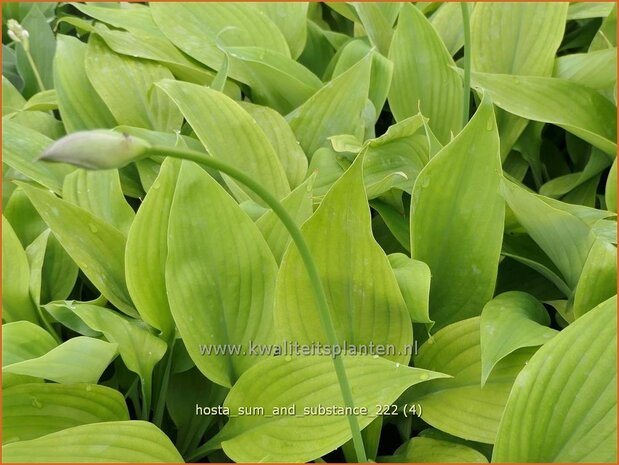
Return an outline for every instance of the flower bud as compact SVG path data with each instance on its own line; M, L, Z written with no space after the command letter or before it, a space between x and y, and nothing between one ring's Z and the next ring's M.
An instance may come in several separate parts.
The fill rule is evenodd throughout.
M150 146L146 141L121 133L109 130L92 130L72 133L56 141L42 153L38 160L68 163L85 169L109 169L120 168L140 158Z
M27 50L28 44L29 35L28 31L24 29L22 25L17 21L13 19L9 19L7 22L8 35L14 42L21 43Z

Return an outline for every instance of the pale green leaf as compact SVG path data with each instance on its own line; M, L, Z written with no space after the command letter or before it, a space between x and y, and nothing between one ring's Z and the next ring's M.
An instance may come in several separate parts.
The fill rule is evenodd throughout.
M612 298L600 305L566 328L537 352L517 377L502 419L493 453L493 462L560 462L567 463L588 462L604 462L615 463L617 459L617 423L616 418L617 386L616 382L617 346L616 342L617 330L616 298Z
M567 20L584 19L599 17L605 17L609 15L613 9L613 6L612 2L588 2L574 2L569 5L567 16Z
M442 40L449 53L453 56L461 49L464 44L464 30L462 22L462 10L458 2L446 2L441 4L439 8L430 16L430 22ZM469 3L469 7L472 11L474 7L474 3Z
M615 158L609 172L605 189L605 197L606 207L609 211L617 213L617 159Z
M13 229L7 219L2 215L2 300L3 320L7 322L22 320L33 322L38 322L35 306L30 294L30 267L26 253Z
M68 133L82 130L111 127L116 124L114 118L89 81L85 69L86 45L74 37L58 35L58 45L56 55L54 59L54 82L58 100L59 110L64 125Z
M393 352L385 357L406 364L411 356L405 350L412 340L412 327L406 306L387 257L372 236L370 212L367 203L362 180L363 155L359 155L357 160L331 188L316 211L301 229L312 253L323 282L333 321L340 343L344 341L351 345L383 344L392 346ZM307 344L326 341L319 313L306 270L296 246L291 245L283 258L277 282L275 310L276 331L285 339Z
M434 322L429 318L429 301L431 274L429 267L423 262L412 259L401 253L394 253L388 257L403 297L408 309L413 323L425 323L429 331Z
M253 355L208 354L202 350L225 344L239 344L246 352L248 343L261 344L272 342L272 309L277 266L269 247L256 226L219 184L193 163L183 162L179 175L170 213L168 236L168 255L165 272L167 294L174 319L191 357L201 371L211 380L224 386L232 386L242 373L259 358ZM196 312L199 307L208 308L208 311Z
M250 175L257 181L264 185L274 196L280 199L290 193L290 188L282 165L269 140L254 119L237 103L220 92L193 84L166 80L157 84L178 106L211 156L223 160ZM228 185L240 201L250 198L263 205L261 198L244 186L239 185L229 177L224 176Z
M26 103L26 99L21 94L7 78L3 73L2 80L2 116L3 116L22 110L22 109Z
M52 89L39 92L31 97L25 105L24 104L23 110L28 111L49 111L58 109L57 93L55 89Z
M393 34L393 25L402 4L398 3L355 2L351 4L355 10L371 42L384 57L388 54Z
M3 406L2 418L3 424L3 444L34 439L58 431L85 424L113 421L129 420L129 414L124 398L120 392L103 386L88 384L71 384L31 383L4 389L2 394Z
M401 446L397 450L392 458L396 461L402 463L488 463L488 461L482 453L465 445L440 439L419 436L411 439Z
M597 90L613 87L617 79L617 48L611 48L585 53L566 55L557 58L555 62L554 75L556 77L569 80Z
M485 384L492 370L500 360L517 350L524 347L534 347L543 345L558 333L556 330L549 328L550 318L542 303L527 293L516 291L511 291L499 295L485 305L481 315L480 330L481 362L482 367L481 378L482 387Z
M328 138L333 135L348 134L361 138L365 133L363 115L368 97L372 57L368 55L345 72L326 84L322 88L300 107L287 116L288 121L306 155L311 158L317 149L328 146Z
M174 324L170 311L165 286L165 273L167 254L168 225L171 205L177 181L178 172L180 167L180 161L168 158L163 163L158 177L146 196L136 215L128 235L125 260L125 269L128 290L141 317L150 325L160 330L166 339L173 334ZM143 272L144 268L149 269L148 273ZM155 249L159 253L151 253Z
M494 443L496 435L506 402L516 377L535 349L522 349L506 357L497 364L483 387L480 386L481 373L480 318L476 317L452 324L442 329L420 347L415 360L416 367L437 371L453 376L453 379L435 380L409 390L403 398L404 402L421 404L421 419L436 428L460 438L490 444Z
M579 137L613 157L616 152L616 109L615 105L592 89L563 79L544 77L473 73L473 83L484 89L490 95L497 106L510 113L525 118L557 125Z
M436 330L455 321L480 314L484 304L491 298L494 289L500 253L504 219L504 202L499 193L501 170L499 154L499 140L492 105L487 97L481 103L476 113L461 133L432 158L419 175L413 190L411 204L411 244L412 258L425 262L430 268L432 275L430 298L430 318L436 322ZM475 218L475 228L470 227L471 218Z
M37 210L69 255L101 293L122 311L131 316L137 316L125 284L124 259L125 237L120 231L104 222L87 211L68 202L58 198L51 193L24 184L20 184Z
M105 170L95 171L79 169L65 177L63 187L63 198L69 202L88 211L106 223L127 234L135 215L134 211L127 203L122 192L120 180L117 170Z
M3 446L3 462L8 463L19 462L23 463L50 462L124 463L131 462L183 463L183 459L165 434L153 424L142 421L122 421L97 423L70 428L39 438L28 441L23 441Z
M455 68L454 62L441 39L431 24L419 10L412 5L406 4L402 8L389 53L389 59L394 63L393 79L389 95L389 105L397 122L420 112L429 119L428 124L441 142L445 144L460 131L462 122L462 81Z
M304 49L307 36L307 20L308 2L255 2L254 6L266 14L273 23L278 27L285 38L288 44L292 58L296 59Z
M59 383L96 383L106 368L117 355L117 344L110 343L89 337L78 336L67 341L39 357L26 360L3 366L3 372L30 376L47 379Z
M593 244L586 259L582 272L574 293L573 313L575 318L579 318L587 312L617 293L617 246L612 244L598 239Z
M89 40L85 58L85 69L89 80L97 93L108 107L118 123L122 125L136 126L165 131L179 130L182 122L182 116L177 108L164 94L152 87L153 83L162 79L172 78L171 72L161 65L148 61L136 59L114 53L99 36L93 35Z
M346 415L332 415L304 414L304 409L323 407L344 407L331 358L324 356L303 356L299 357L275 357L267 359L246 372L233 387L225 402L232 414L237 414L240 408L249 405L264 408L264 415L252 416L233 416L215 439L221 441L225 453L237 462L267 462L271 461L304 462L320 457L348 441L351 436ZM368 414L357 416L361 427L366 427L377 415L377 405L389 405L409 386L445 375L398 364L381 358L343 356L351 388L354 393L356 407L366 407ZM296 414L272 415L275 407L296 408Z

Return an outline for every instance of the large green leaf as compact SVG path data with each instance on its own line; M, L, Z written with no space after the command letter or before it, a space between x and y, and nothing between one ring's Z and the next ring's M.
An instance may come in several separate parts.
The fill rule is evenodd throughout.
M617 346L617 326L616 297L603 303L566 328L537 352L517 377L502 419L493 453L493 462L572 462L604 462L615 463L617 459L617 386L616 382Z
M193 58L213 69L219 69L223 59L223 52L219 49L218 40L226 46L235 46L262 47L289 57L290 52L284 36L267 15L250 3L185 3L177 4L165 2L151 4L150 9L157 25L166 37L179 48ZM243 80L243 73L236 72L233 66L229 73L231 78Z
M164 80L157 84L175 102L211 156L220 159L245 172L262 184L279 200L291 192L283 167L267 137L253 118L237 103L220 92L193 84L168 80ZM230 188L239 200L250 198L263 205L261 198L247 188L224 176Z
M3 390L2 396L3 404L2 420L3 424L3 444L32 439L79 425L109 421L129 420L129 413L124 399L121 393L108 387L89 384L68 384L34 383L16 386Z
M401 463L488 463L487 458L480 452L472 448L460 443L429 437L418 436L413 438L398 448L390 460Z
M3 320L7 322L22 320L38 323L35 305L30 296L30 267L26 253L13 229L7 219L2 215L2 300Z
M485 3L481 2L475 7L471 20L471 49L473 70L478 72L503 74L535 76L551 76L555 55L564 35L567 3L522 2L502 3L491 2ZM498 110L497 121L501 143L501 155L504 160L511 148L527 125L527 120Z
M152 390L152 375L154 367L162 358L167 350L167 344L152 334L145 328L140 326L137 322L131 321L109 309L87 304L78 304L73 307L73 312L91 328L104 334L105 338L110 342L118 344L118 351L127 368L139 375L142 385L143 395L146 400L146 405L150 405Z
M430 22L441 38L447 49L452 56L461 49L464 44L464 30L462 20L462 13L461 6L456 2L441 2L440 6L430 17ZM474 4L469 3L469 8L474 8Z
M317 149L328 146L328 137L341 134L351 134L360 139L365 134L364 119L364 111L368 97L372 57L368 55L345 72L326 84L305 103L287 116L288 121L306 155L311 158Z
M34 161L53 141L41 133L10 120L4 119L2 123L2 161L11 167L38 183L59 194L62 192L62 185L64 177L75 169L67 164L54 164L38 163Z
M582 272L574 293L573 312L575 318L579 318L587 312L617 293L617 247L611 243L597 239L593 244L585 261Z
M523 368L535 349L522 349L502 359L495 367L482 389L480 384L481 374L480 317L476 317L458 322L448 326L439 331L419 348L419 352L415 359L415 367L437 371L453 376L452 379L435 380L409 390L401 401L421 405L421 418L427 423L440 430L461 438L490 444L494 443L499 424L511 389L518 373Z
M67 462L108 463L147 462L170 463L182 463L183 459L165 434L154 425L143 421L114 421L77 426L28 441L22 441L3 446L3 462L8 463Z
M127 203L122 192L120 180L117 170L106 170L96 171L79 169L65 177L63 188L63 199L88 211L106 223L127 234L135 215L134 211Z
M271 357L246 372L233 387L224 404L233 416L213 441L221 444L227 455L237 462L268 462L273 460L291 462L306 462L322 456L348 441L351 436L346 415L339 414L331 415L317 414L305 409L324 407L344 407L331 358L324 356L300 356L296 357ZM344 356L343 360L354 396L355 406L367 408L367 414L357 416L362 428L368 425L377 415L377 405L390 405L408 386L445 376L439 373L412 368L377 357ZM264 415L238 416L239 409L248 405L264 408ZM293 414L285 410L279 415L273 413L277 407L292 408L297 411Z
M499 192L501 167L499 155L499 141L492 105L487 97L481 103L476 113L461 133L432 158L419 175L413 190L411 204L411 244L412 258L425 262L430 268L432 275L430 298L430 319L436 321L436 329L462 319L480 314L484 304L491 298L494 289L500 253L504 219L504 203ZM475 227L470 226L473 217Z
M510 113L525 118L557 125L597 147L612 156L616 154L616 142L617 110L614 104L594 90L579 84L558 78L527 76L513 76L498 74L473 73L473 83L487 91L497 106Z
M289 57L265 48L251 47L226 47L225 50L232 61L231 66L235 67L242 76L242 80L248 83L251 89L252 101L260 104L267 105L283 114L290 112L302 104L322 87L322 81L301 64L295 61Z
M165 284L165 272L167 256L167 243L169 216L180 166L180 161L168 158L163 163L159 174L140 207L132 224L127 240L125 260L125 269L128 290L141 317L150 325L160 330L165 338L169 338L173 334L174 324L169 307ZM144 268L149 269L148 273L143 272ZM156 249L158 253L151 253Z
M394 353L387 354L386 358L407 364L410 356L405 350L412 340L412 327L406 306L387 257L372 236L370 212L367 203L362 180L363 154L359 154L355 162L333 186L310 219L303 225L302 230L322 278L333 321L340 343L345 342L350 345L390 345ZM318 342L327 343L320 316L306 269L296 246L291 245L284 256L278 276L275 309L275 322L278 333L287 340L307 344Z
M115 228L104 222L89 212L57 197L51 193L23 184L20 184L39 213L70 256L102 294L121 310L131 316L137 316L128 293L125 282L124 262L125 236Z
M260 127L268 139L279 158L287 177L290 187L294 189L298 186L305 180L308 169L308 161L306 156L296 139L294 134L284 117L271 108L264 106L255 105L248 102L241 102L241 106L248 112Z
M114 118L89 81L85 69L86 45L74 37L58 35L58 45L56 55L54 59L54 84L57 94L60 115L68 133L82 130L113 127L116 123Z
M304 49L307 36L307 20L308 2L257 2L253 5L263 12L278 27L285 38L288 44L292 58L296 59Z
M88 43L85 59L85 71L96 92L109 108L118 124L143 127L151 129L166 131L179 130L182 122L182 116L174 104L156 88L152 88L153 83L162 79L172 78L171 72L163 66L149 61L136 59L115 53L111 50L99 36L92 35Z
M3 367L3 372L30 376L46 379L60 383L96 383L105 369L111 362L117 354L117 344L110 343L89 337L78 336L67 341L39 357L21 361Z
M401 253L395 253L388 256L396 278L413 323L425 323L430 330L434 322L429 318L429 300L431 277L431 273L429 267L423 262L412 259Z
M511 353L523 347L536 347L544 344L557 334L556 330L549 328L550 318L543 305L536 299L530 295L523 292L511 291L499 295L485 305L481 315L480 330L481 362L482 366L481 379L482 386L484 385L493 368L498 362Z
M272 310L277 265L269 248L257 227L217 182L193 163L183 161L170 212L168 235L168 255L165 272L167 293L173 317L189 354L198 367L209 379L224 386L232 386L241 374L259 358L248 352L247 344L264 344L272 342ZM214 353L215 348L229 344L242 346L242 354ZM204 350L214 349L210 355Z
M462 122L462 80L456 71L454 62L441 39L431 24L419 10L412 5L404 5L401 10L397 26L389 52L389 59L394 63L393 80L389 96L389 106L398 122L419 112L429 118L429 125L441 143L445 144L450 141L451 137L460 131Z
M577 282L594 239L587 224L578 217L544 201L544 197L531 193L509 181L504 180L502 184L502 193L518 221L532 238L547 255L562 274L565 281L570 288L574 288Z
M388 54L393 34L393 24L402 5L399 3L356 2L351 4L355 10L371 42L378 50L382 54L386 56Z
M605 89L613 86L617 79L617 49L613 47L607 49L585 53L567 55L557 58L555 63L554 76L560 78L566 79L595 89Z

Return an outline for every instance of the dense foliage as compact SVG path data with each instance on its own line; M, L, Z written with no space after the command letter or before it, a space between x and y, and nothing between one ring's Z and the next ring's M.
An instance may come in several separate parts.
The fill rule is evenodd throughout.
M333 461L423 462L617 462L616 189L616 6L612 3L155 3L11 3L3 5L2 152L2 433L4 462L279 462Z

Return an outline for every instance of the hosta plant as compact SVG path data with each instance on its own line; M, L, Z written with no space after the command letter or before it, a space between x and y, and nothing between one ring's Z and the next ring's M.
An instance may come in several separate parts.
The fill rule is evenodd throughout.
M617 462L616 7L614 3L474 3L237 3L11 3L3 5L2 148L2 458L4 462Z

